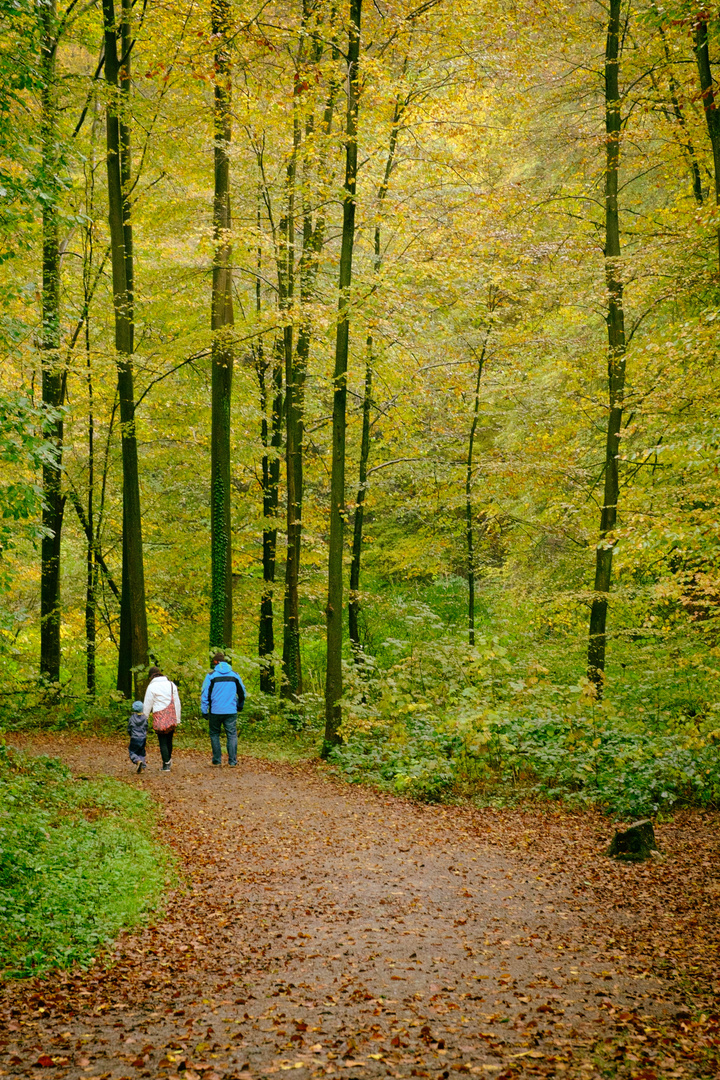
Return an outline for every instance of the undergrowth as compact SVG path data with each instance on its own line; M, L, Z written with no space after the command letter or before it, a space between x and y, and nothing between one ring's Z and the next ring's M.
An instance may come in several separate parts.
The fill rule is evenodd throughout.
M54 968L89 964L99 949L108 944L121 928L139 923L158 903L173 863L169 852L154 838L155 807L148 795L114 780L75 778L57 758L27 756L0 744L0 978L15 978L46 973Z
M411 651L403 650L393 665L380 669L368 655L360 667L347 666L344 706L343 745L333 751L331 759L352 782L371 782L399 794L430 801L466 799L498 805L530 799L558 799L575 806L595 805L621 818L655 815L682 805L717 806L720 802L720 723L711 692L714 669L707 672L707 704L698 709L701 669L696 667L697 692L689 709L686 700L657 707L657 697L609 684L604 700L597 699L595 687L584 678L571 685L558 682L539 664L528 664L521 678L516 658L499 638L479 638L474 646L443 633L417 638Z

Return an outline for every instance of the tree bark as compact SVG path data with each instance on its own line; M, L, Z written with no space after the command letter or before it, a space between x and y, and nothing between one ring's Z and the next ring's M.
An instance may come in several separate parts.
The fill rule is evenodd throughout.
M43 466L42 474L43 496L42 522L44 533L41 543L41 622L40 675L52 682L59 681L61 660L60 545L65 501L61 489L63 442L63 421L57 411L64 402L64 377L59 355L60 339L60 275L58 158L56 53L57 49L57 9L55 0L49 0L42 8L41 93L42 168L46 199L43 205L42 225L43 247L42 282L42 400L54 413L48 436L56 450L55 460Z
M608 343L608 417L605 455L604 486L599 539L596 549L596 564L593 600L590 619L588 653L588 678L596 685L598 696L602 695L605 664L607 610L615 542L612 534L616 524L619 493L619 439L622 422L626 359L626 346L624 321L618 200L618 184L621 120L619 84L620 0L610 0L605 63L606 149L605 222L605 275L608 300L607 321Z
M265 361L261 345L257 356L256 367L260 388L260 399L262 416L261 427L262 443L266 450L262 460L263 525L263 591L261 599L258 646L260 658L266 661L260 672L260 688L265 693L272 694L276 692L275 666L268 658L275 650L274 631L273 594L276 573L277 521L279 499L280 449L282 444L284 343L281 339L274 347L271 388L267 386L266 375L271 366ZM268 431L267 410L269 391L272 395L270 428ZM268 447L273 451L268 454Z
M134 349L134 276L129 186L131 168L129 115L130 63L131 46L129 36L130 0L123 0L120 27L116 21L114 0L103 0L105 55L105 74L109 89L106 120L108 193L118 384L122 438L123 486L123 529L122 582L117 688L129 699L137 688L137 671L148 664L148 644L144 576L138 459L135 420L133 355ZM123 48L118 57L118 40Z
M286 474L286 517L288 541L286 561L283 630L283 671L281 687L283 695L295 701L302 692L302 673L297 612L297 593L292 601L288 590L297 584L297 569L295 563L296 532L299 526L299 509L297 457L299 453L298 430L299 388L295 382L296 374L293 352L294 331L291 314L295 287L295 189L300 131L298 117L294 115L293 146L286 174L286 211L280 225L281 240L279 278L279 302L287 320L283 332L285 372Z
M474 441L478 423L480 396L480 388L487 347L487 336L478 361L474 400L473 417L469 435L466 474L465 492L466 502L466 533L467 555L468 591L468 627L469 643L472 647L475 643L475 563L474 540L474 517L472 497L472 484Z
M346 153L341 251L340 258L338 315L335 352L334 380L329 552L328 559L328 597L326 611L327 639L327 664L325 694L325 730L322 754L326 757L333 746L340 744L341 700L343 689L342 664L343 623L343 545L346 514L345 488L347 378L349 339L349 309L355 229L358 119L359 109L359 76L360 34L362 0L351 0L348 48L346 134Z
M363 649L360 641L359 620L360 606L359 593L365 499L367 487L367 474L370 444L370 416L372 404L373 362L373 336L368 334L366 345L366 366L363 403L361 445L359 467L359 480L353 526L353 538L349 587L348 621L349 627L349 637L355 662L359 665L363 663Z
M700 16L695 25L695 50L703 105L713 157L716 206L720 206L720 114L716 106L708 42L708 20ZM720 270L720 224L717 228L718 265Z
M363 402L363 416L359 470L359 481L354 518L348 613L349 635L354 659L357 665L363 663L363 652L360 640L359 623L360 603L359 594L365 500L367 488L367 472L370 444L370 414L371 410L374 355L374 337L369 333L366 342L366 369ZM394 166L398 140L403 116L409 99L402 100L398 97L395 102L389 146L383 178L377 193L378 215L381 211L389 186L389 182ZM382 265L380 221L375 225L373 270L375 275L379 274ZM408 66L406 57L403 74Z
M302 182L302 250L299 262L300 300L301 318L293 357L286 381L287 398L286 419L287 513L287 545L286 554L283 650L284 694L295 701L303 692L302 666L300 645L299 578L302 542L302 523L305 387L312 331L308 307L314 295L317 272L325 235L325 216L320 212L314 225L309 193L310 162L307 153L303 159ZM315 70L322 56L322 42L316 26L311 32L312 43L306 66L309 73ZM334 108L335 84L333 79L323 118L323 132L329 134ZM303 49L301 45L296 86L296 103L312 77L303 78ZM303 35L318 5L312 0L303 0ZM304 140L306 146L315 132L315 118L312 110L305 122ZM294 137L295 156L300 143L297 117ZM334 9L330 23L334 25Z
M85 614L86 636L86 689L89 697L94 700L96 692L96 612L97 566L95 558L94 527L95 440L94 399L90 347L90 326L89 317L86 313L85 324L88 400L88 495L87 510L88 532L86 551L86 595ZM85 308L89 305L87 282L86 275L85 290Z
M234 353L232 330L234 323L232 295L230 184L229 149L232 135L231 122L231 74L228 37L230 25L230 6L228 0L211 0L212 34L218 42L215 55L214 118L215 150L213 221L214 251L212 290L212 320L211 511L211 580L210 649L232 647L232 584L230 415Z

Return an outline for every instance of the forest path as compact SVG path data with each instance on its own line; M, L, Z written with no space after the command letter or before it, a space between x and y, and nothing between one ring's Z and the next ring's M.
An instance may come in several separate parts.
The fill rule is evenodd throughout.
M124 740L23 739L28 749L60 755L79 775L117 775L147 790L165 807L164 834L179 854L184 882L169 895L167 914L153 925L122 935L109 957L88 972L8 988L0 1015L11 1041L0 1055L3 1074L111 1080L119 1077L256 1078L295 1068L301 1077L447 1076L458 1071L493 1077L528 1075L599 1076L592 1055L623 1019L668 1015L678 1007L668 988L632 963L603 955L609 917L576 891L570 878L543 879L525 856L484 843L473 817L451 808L421 807L373 792L329 782L313 768L243 759L237 769L213 769L208 754L178 749L171 773L160 773L157 747L151 747L147 774L131 774Z

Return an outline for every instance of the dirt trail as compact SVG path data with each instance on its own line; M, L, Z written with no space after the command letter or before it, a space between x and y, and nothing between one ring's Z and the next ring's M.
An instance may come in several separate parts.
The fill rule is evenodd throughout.
M668 1016L679 1008L667 986L630 960L620 966L604 951L609 915L574 893L570 880L542 881L527 858L485 844L471 816L429 808L328 782L313 769L244 760L237 769L212 769L208 753L180 751L169 774L161 773L153 756L144 777L131 776L121 741L84 740L80 743L33 739L32 750L58 754L79 774L101 773L120 776L149 790L165 807L165 835L181 855L185 883L170 894L166 916L154 925L121 937L111 956L88 973L8 989L4 997L0 1065L4 1075L86 1078L154 1077L257 1078L295 1068L300 1076L448 1076L453 1070L500 1078L523 1074L597 1076L597 1046L617 1032L618 1018Z

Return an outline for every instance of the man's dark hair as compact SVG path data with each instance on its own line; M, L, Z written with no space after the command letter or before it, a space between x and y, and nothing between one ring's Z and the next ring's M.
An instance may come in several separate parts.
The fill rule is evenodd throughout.
M225 655L222 651L218 651L211 657L211 662L212 666L225 661Z

